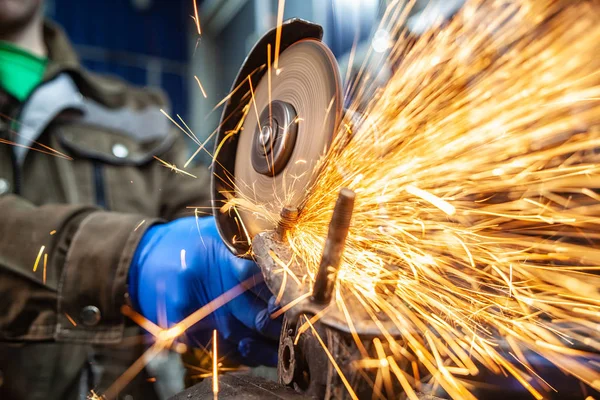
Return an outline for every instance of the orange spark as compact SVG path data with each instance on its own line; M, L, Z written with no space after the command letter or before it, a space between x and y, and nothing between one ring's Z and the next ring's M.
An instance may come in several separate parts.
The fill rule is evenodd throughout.
M207 95L199 79L195 74L194 77L205 99L206 97L207 99Z
M201 29L199 17L197 4L197 0L193 0L194 12L194 16L193 18L195 22L198 35L200 35L202 34Z
M77 324L74 320L68 313L64 313L64 314L70 322L72 325L76 327L77 325Z
M41 246L41 247L36 258L33 268L33 272L36 272L37 268L43 253L45 249L45 246Z
M128 306L123 306L121 309L122 313L130 318L158 339L155 343L118 378L107 390L105 394L108 400L116 398L117 393L131 381L145 366L149 362L163 350L171 345L172 341L183 334L189 328L222 306L256 285L262 281L262 274L256 274L217 297L169 329L162 329L158 326L136 312ZM185 350L185 344L183 347L178 344L174 347L176 351L181 351Z
M299 303L312 295L312 293L311 292L307 292L279 309L270 316L271 319L275 319L286 312L287 311L292 308Z
M196 176L188 172L181 169L177 168L175 164L171 164L163 160L156 156L152 156L154 158L160 162L166 167L170 169L176 173L180 173L194 178L198 178Z
M197 144L199 145L201 144L196 136L191 131L189 132L180 125L169 115L162 109L160 109L160 112L164 115L180 130L193 141ZM180 120L182 119L179 116Z
M314 335L317 339L328 357L332 365L337 372L340 378L344 384L349 394L353 400L358 400L358 398L352 387L348 381L340 368L320 336L308 318L306 318L306 321L310 327Z
M249 278L225 292L179 322L176 326L179 326L184 331L198 322L222 306L245 292L264 280L260 273Z
M213 377L212 381L213 385L213 393L215 397L216 398L219 392L218 371L218 363L217 342L217 329L213 330L213 356L212 354L213 362Z
M44 253L43 268L43 281L44 285L46 283L46 279L47 263L48 254L46 253Z
M155 343L134 362L105 392L103 396L108 400L116 399L120 391L136 376L143 370L147 363L154 359L164 348L164 342L159 342Z
M274 62L274 66L277 74L279 74L278 68L278 64L280 49L281 34L284 14L285 0L279 0L278 5L277 25L276 32L275 55Z
M136 226L137 227L133 230L136 231L145 223L145 220L143 220Z
M456 210L452 205L440 198L427 191L418 188L412 185L407 185L405 189L407 192L424 200L428 202L437 207L448 215L453 215Z
M163 330L162 328L155 324L138 313L129 306L124 304L121 308L121 312L126 316L132 320L137 324L155 337L158 338Z
M87 400L104 400L104 398L103 396L99 396L94 390L91 390L89 395L87 396Z

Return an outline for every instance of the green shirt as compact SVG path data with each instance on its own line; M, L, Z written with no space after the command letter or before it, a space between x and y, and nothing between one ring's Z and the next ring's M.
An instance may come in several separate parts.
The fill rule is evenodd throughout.
M24 101L35 88L41 83L47 63L47 58L34 55L19 47L7 42L0 41L0 86L10 94L20 101Z

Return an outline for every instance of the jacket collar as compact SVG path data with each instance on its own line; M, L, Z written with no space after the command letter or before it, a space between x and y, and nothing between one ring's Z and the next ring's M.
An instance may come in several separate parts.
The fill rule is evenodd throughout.
M44 23L44 40L48 50L48 56L49 60L46 71L44 75L44 80L49 80L53 78L61 72L81 72L81 65L79 59L65 33L58 25L51 21L47 20Z

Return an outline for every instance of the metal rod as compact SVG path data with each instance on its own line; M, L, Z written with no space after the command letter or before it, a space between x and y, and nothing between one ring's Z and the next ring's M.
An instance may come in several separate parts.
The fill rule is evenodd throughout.
M318 272L315 281L312 298L314 302L321 304L328 304L331 300L337 277L352 216L356 195L352 190L345 188L340 191L333 213L330 223L322 257Z
M296 222L298 218L299 212L297 208L288 207L284 207L281 211L280 215L280 219L278 223L277 229L277 233L281 239L279 240L284 240L287 230L291 228Z

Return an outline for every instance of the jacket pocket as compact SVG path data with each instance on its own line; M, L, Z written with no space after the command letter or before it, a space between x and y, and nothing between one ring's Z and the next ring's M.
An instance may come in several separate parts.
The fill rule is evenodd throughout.
M70 124L57 129L56 133L62 146L69 151L74 158L82 158L92 160L111 165L118 165L139 166L150 162L154 155L165 153L173 144L176 137L167 131L144 138L135 137L124 131L118 131L86 124Z
M71 123L56 127L54 134L61 146L74 160L72 167L77 180L78 189L83 192L82 198L106 210L144 214L151 216L157 213L159 195L161 188L157 185L155 156L160 157L174 145L175 135L173 131L155 132L144 136L131 134L126 131L120 131L83 123Z

